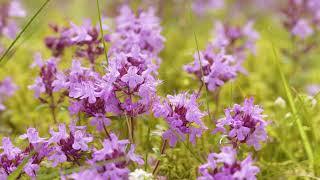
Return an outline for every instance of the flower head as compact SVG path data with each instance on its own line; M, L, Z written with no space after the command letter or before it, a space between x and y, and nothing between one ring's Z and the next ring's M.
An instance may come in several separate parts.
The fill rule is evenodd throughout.
M265 129L268 123L263 119L264 116L262 115L263 109L257 105L253 105L253 98L249 98L251 99L246 99L243 106L236 104L231 108L225 110L225 118L218 120L216 126L217 126L213 133L221 132L226 135L231 142L236 148L241 143L245 143L249 146L253 146L258 151L261 147L261 142L267 140L267 134Z
M209 154L207 163L200 166L199 167L199 171L201 175L201 176L197 178L198 180L217 179L242 179L240 180L249 179L256 179L256 174L260 172L259 168L253 165L252 159L250 155L244 160L239 162L236 158L237 154L236 150L231 147L227 146L228 147L222 147L220 153L213 153Z
M156 103L152 110L158 117L163 117L167 122L170 128L165 132L163 134L163 138L169 141L169 145L173 147L176 145L177 141L184 141L188 133L190 137L189 140L193 143L195 143L196 137L201 137L202 134L207 128L202 121L202 118L205 114L199 110L197 102L196 103L197 98L195 94L190 95L186 93L182 93L174 96L168 95L166 100L162 103Z

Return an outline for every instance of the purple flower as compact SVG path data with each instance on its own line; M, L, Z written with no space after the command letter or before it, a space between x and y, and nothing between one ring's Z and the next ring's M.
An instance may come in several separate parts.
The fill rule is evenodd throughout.
M201 175L201 176L197 178L198 180L219 179L234 179L245 180L243 179L255 180L256 178L256 174L260 171L258 167L254 166L250 154L245 160L241 161L237 161L236 157L237 153L236 150L231 147L226 146L228 147L222 147L220 153L213 153L209 154L207 163L200 166L199 167L199 171Z
M59 164L63 163L67 161L67 158L63 151L62 151L60 146L55 146L55 149L53 150L53 154L48 157L49 162L50 161L53 161L52 164L53 167L55 167Z
M295 25L292 30L292 34L301 38L302 39L306 39L308 37L313 34L313 30L310 26L308 22L304 19L300 19Z
M35 144L39 143L44 142L44 138L40 138L39 135L38 131L34 128L28 128L27 131L27 133L20 136L21 139L28 139L29 143L34 144Z
M140 76L137 74L138 70L137 68L133 66L134 67L129 67L128 73L123 76L122 76L121 80L126 83L128 83L129 87L132 89L134 89L136 86L144 81L144 78Z
M0 81L0 111L5 110L5 106L2 103L10 97L13 96L14 93L18 88L12 81L10 77L5 78L3 81Z
M224 6L224 0L196 0L192 2L192 9L197 15L202 16L207 13L211 11L217 10L223 8Z
M241 68L241 63L237 62L236 61L233 56L225 54L223 50L218 53L214 53L214 46L211 44L209 44L205 52L200 52L200 57L202 68L202 73L201 70L198 56L197 52L195 55L195 59L193 63L189 65L184 66L184 68L188 73L196 75L202 82L202 75L204 76L203 79L205 83L210 91L214 91L223 85L227 82L236 78L238 73L239 72L243 71L242 66Z
M260 143L267 140L267 134L265 129L268 123L263 119L264 116L262 115L263 109L257 105L253 105L253 98L249 98L251 99L246 99L243 106L236 104L231 108L225 110L225 118L218 120L216 124L216 128L213 133L221 132L226 135L231 142L235 147L238 147L240 143L245 143L249 146L253 146L258 151L261 147Z
M84 133L81 131L79 130L75 132L74 138L74 142L72 146L73 148L77 150L82 149L80 150L84 151L88 150L88 146L87 143L92 142L93 138L91 137L86 137Z
M2 146L0 148L4 150L3 151L0 155L1 156L7 155L6 156L9 160L13 160L20 152L21 154L21 150L19 148L15 147L14 146L11 141L10 138L6 137L2 138Z
M80 43L84 41L91 41L92 39L93 38L89 35L87 29L86 31L86 27L82 26L78 26L72 22L70 23L71 25L71 29L69 30L71 34L75 34L74 35L71 39L72 42Z
M200 111L197 102L196 103L197 97L195 94L190 95L186 93L182 93L175 96L168 95L166 100L163 101L163 103L157 102L152 110L157 117L163 117L167 122L170 128L163 134L163 138L169 141L169 145L172 147L176 146L177 141L184 141L188 133L190 136L190 140L194 145L196 137L201 137L202 133L208 128L204 124L201 119L205 114Z
M320 85L318 84L311 84L307 86L306 89L307 93L313 96L317 95L320 91Z
M88 170L84 170L79 172L73 173L67 177L75 180L86 180L90 179L95 180L103 180L104 178L98 173L96 169L86 169Z
M108 118L101 114L98 114L94 117L93 117L90 123L92 125L96 126L97 131L101 132L102 131L104 130L105 126L109 126L111 124L111 120Z

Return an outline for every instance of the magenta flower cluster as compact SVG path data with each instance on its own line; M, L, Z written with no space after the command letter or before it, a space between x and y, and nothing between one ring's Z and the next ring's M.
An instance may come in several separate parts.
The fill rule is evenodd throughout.
M186 93L182 93L174 96L168 95L166 99L161 102L160 98L154 105L152 109L155 117L161 117L165 119L169 126L169 129L163 133L163 138L169 141L169 146L174 147L178 141L185 141L187 135L189 139L194 145L196 142L196 138L201 137L203 133L207 128L204 124L202 118L206 115L198 109L198 105L196 101L198 96L195 94L190 95Z
M236 150L229 146L221 147L221 153L213 153L209 154L207 163L199 166L199 171L201 175L197 180L210 180L223 179L252 180L256 180L256 174L260 171L258 167L254 166L252 159L250 155L245 158L245 159L241 161L237 160L237 154Z
M103 141L103 149L99 150L88 144L93 141L92 135L86 133L86 126L76 126L73 122L69 126L70 130L68 134L65 124L60 124L57 132L50 128L51 137L47 141L45 137L40 139L38 131L34 128L29 128L26 134L21 135L19 138L28 140L29 144L23 151L13 145L8 137L4 137L2 140L2 144L1 148L3 151L0 155L0 175L1 179L5 179L9 175L22 163L24 159L30 157L27 163L22 171L32 178L35 178L42 162L46 159L52 163L51 166L55 167L60 164L67 162L80 165L84 161L93 166L97 166L97 169L93 170L95 172L100 174L102 178L112 178L119 179L127 177L130 171L128 169L129 162L136 162L141 165L144 163L140 157L134 153L135 149L135 145L132 143L130 149L127 153L126 149L129 143L129 140L119 140L115 134L110 134L110 138ZM84 172L71 174L69 178L74 178ZM108 162L108 160L119 160L115 162Z
M231 108L225 109L225 118L219 119L216 124L216 128L213 132L214 134L218 132L222 132L230 141L233 147L237 148L241 143L245 143L249 146L253 146L258 151L261 147L261 142L266 141L267 139L266 127L268 123L264 119L264 115L262 115L263 109L259 106L253 104L253 98L245 99L243 106L236 104Z
M238 73L242 70L241 63L237 62L234 56L225 54L225 50L219 50L221 51L216 53L213 45L209 43L206 50L198 53L195 53L194 58L194 62L190 64L184 66L184 68L188 73L193 74L201 81L203 80L206 85L210 91L214 91L218 88L222 86L227 82L236 78ZM200 55L200 60L199 58Z

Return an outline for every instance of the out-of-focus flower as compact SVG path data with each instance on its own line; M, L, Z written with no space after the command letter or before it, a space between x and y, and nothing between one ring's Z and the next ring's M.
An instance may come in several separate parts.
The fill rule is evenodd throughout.
M277 107L278 106L282 108L285 108L286 106L286 102L282 97L278 97L275 101L274 103Z
M4 101L11 97L18 88L12 81L13 80L9 77L5 78L4 80L0 81L0 112L6 109L6 108L3 103L4 103Z
M226 135L229 140L230 140L234 147L238 147L241 143L245 143L249 146L253 146L258 151L261 147L260 143L267 140L267 134L265 129L268 123L263 119L264 116L262 115L263 109L257 105L253 105L253 98L245 100L243 106L236 104L231 108L225 109L225 118L218 120L216 124L216 128L213 133L221 132Z
M145 171L141 169L136 169L136 170L130 173L129 176L129 180L152 180L154 179L152 174Z
M185 65L184 68L187 72L193 74L202 82L202 75L204 76L203 78L204 82L210 91L214 91L221 86L227 82L236 78L238 72L245 70L241 67L241 63L236 61L233 56L225 54L223 50L218 53L215 53L212 44L208 44L206 51L200 52L200 61L198 53L195 53L194 58L194 62L188 65ZM202 66L202 71L201 69Z
M213 40L213 46L217 48L221 48L225 49L227 53L232 55L235 56L236 60L241 62L245 60L247 56L248 52L255 54L256 52L256 42L259 38L259 33L253 28L254 22L255 21L249 20L243 27L239 26L233 26L229 24L223 24L223 23L219 21L215 22L215 26L213 32L214 39Z
M236 150L231 147L227 146L221 148L221 152L219 153L213 153L209 154L207 163L200 166L199 167L199 171L201 175L201 176L197 178L198 180L229 179L234 179L245 180L243 179L255 180L256 178L256 174L258 174L260 170L258 167L253 165L252 159L250 155L245 159L243 161L239 161L236 159L237 155L237 154Z
M306 89L307 93L312 96L313 96L317 95L320 91L320 84L311 84L307 86Z
M166 120L169 125L169 129L162 134L163 138L169 141L169 146L174 147L178 141L185 141L186 135L190 135L189 139L194 145L197 137L201 137L202 134L207 128L202 121L202 118L205 114L199 110L198 105L196 101L198 97L194 94L190 95L187 93L182 93L175 96L168 95L166 100L161 103L159 99L154 105L152 109L156 117L162 117Z
M313 34L313 30L310 26L308 22L304 19L300 19L295 25L292 29L292 34L301 38L301 39L305 39L311 35Z
M194 0L192 4L192 9L197 15L202 16L207 13L210 12L220 9L224 7L224 0Z

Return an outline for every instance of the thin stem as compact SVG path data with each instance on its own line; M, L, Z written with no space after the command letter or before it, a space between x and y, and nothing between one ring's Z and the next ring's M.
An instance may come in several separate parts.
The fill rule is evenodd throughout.
M135 127L134 122L135 124L134 117L130 117L131 125L131 133L132 143L134 143L134 131Z
M52 93L50 96L51 101L50 106L52 116L55 124L57 124L56 112L55 108L56 110L56 107L54 97Z
M111 137L107 129L106 128L105 124L104 123L103 121L103 127L106 134L109 140L111 140Z
M105 43L103 30L101 16L100 9L99 0L96 0L97 7L98 11L98 15L100 27L101 37L102 35L102 41L104 50L105 58L106 56L107 66L108 64L108 57Z
M20 38L22 35L27 29L38 15L49 2L51 0L46 0L37 11L27 23L20 32L14 40L6 50L2 56L1 55L0 62L8 55L8 54L16 43Z
M206 85L204 81L204 73L203 71L201 59L200 52L198 44L198 41L195 30L193 30L194 38L196 45L198 57L199 62L200 66L201 76L201 80L204 87L205 85L205 90L206 90L205 94L207 110L209 119L211 122L211 116L209 102L208 97L209 95L208 91L209 91L207 86ZM190 16L190 20L192 20L191 7L189 11Z
M167 140L163 140L165 141L162 143L161 152L160 150L160 155L163 155L165 151L168 141ZM157 170L160 164L160 159L158 159L155 166L153 172L151 173L155 176L156 176Z

